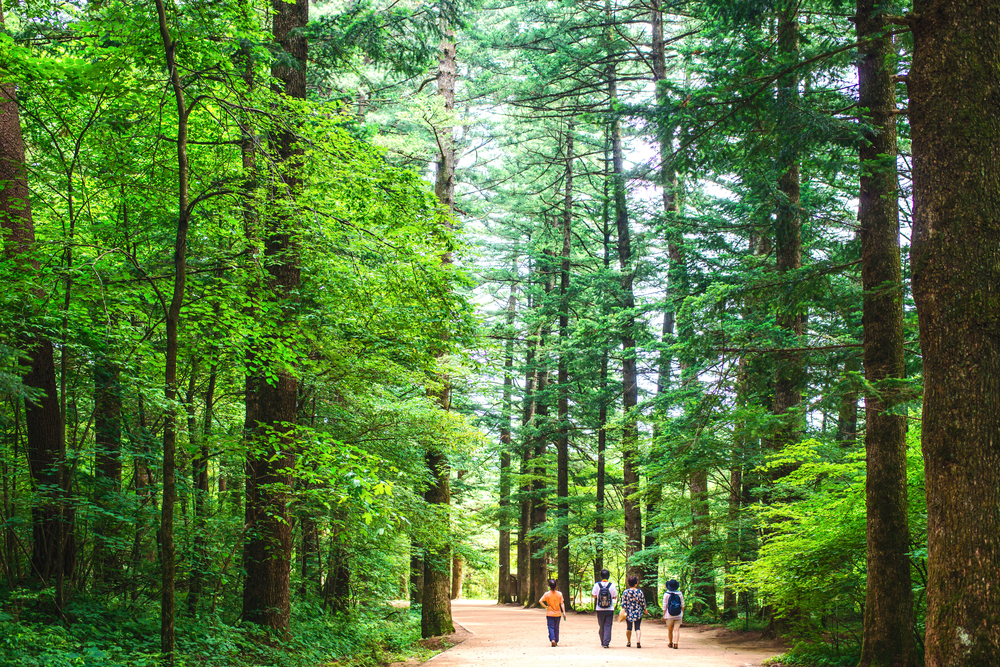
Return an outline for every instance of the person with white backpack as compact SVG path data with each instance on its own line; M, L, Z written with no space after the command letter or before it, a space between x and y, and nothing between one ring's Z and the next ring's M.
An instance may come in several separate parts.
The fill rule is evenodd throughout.
M599 628L599 634L603 648L609 648L614 618L614 609L617 593L614 582L609 581L610 573L606 568L600 572L601 581L595 583L592 591Z
M678 649L677 642L682 621L684 605L683 595L679 590L679 585L676 580L670 579L666 584L666 591L663 597L663 618L666 624L668 632L668 648Z

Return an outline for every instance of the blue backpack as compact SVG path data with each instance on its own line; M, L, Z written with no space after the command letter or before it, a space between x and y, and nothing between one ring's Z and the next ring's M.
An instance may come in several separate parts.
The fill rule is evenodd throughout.
M670 616L677 616L681 615L682 611L681 597L675 592L669 592L667 603L667 611Z

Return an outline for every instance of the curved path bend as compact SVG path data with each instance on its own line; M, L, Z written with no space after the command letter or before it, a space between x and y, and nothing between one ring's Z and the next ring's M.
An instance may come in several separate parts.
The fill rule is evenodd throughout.
M643 622L642 648L637 650L633 636L632 648L625 648L625 623L615 622L610 649L603 649L598 639L596 615L570 613L561 626L559 647L550 647L543 610L498 605L489 601L457 600L452 603L453 619L468 632L464 641L430 660L427 667L524 667L541 660L556 667L587 667L591 665L629 665L637 667L747 667L760 665L762 661L781 652L781 647L772 642L748 639L719 629L702 627L683 627L676 651L667 647L667 630L662 621L648 619Z

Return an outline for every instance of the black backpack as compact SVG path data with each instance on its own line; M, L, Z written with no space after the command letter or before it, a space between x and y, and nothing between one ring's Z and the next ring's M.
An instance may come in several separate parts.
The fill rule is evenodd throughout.
M667 611L670 616L679 616L682 612L681 596L674 592L669 592L667 603Z
M613 604L613 599L610 590L610 583L605 586L599 583L598 585L600 589L597 598L597 607L610 608Z

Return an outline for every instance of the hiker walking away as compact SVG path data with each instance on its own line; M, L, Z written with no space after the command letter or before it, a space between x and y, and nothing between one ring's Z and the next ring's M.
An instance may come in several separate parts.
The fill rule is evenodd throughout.
M638 587L638 577L632 576L627 579L628 587L621 595L621 607L626 616L627 631L626 631L627 647L631 647L631 638L634 625L636 640L636 648L641 648L641 627L642 618L647 609L643 593Z
M566 619L564 600L562 593L556 590L557 586L557 580L549 578L547 582L550 590L543 595L540 599L540 603L545 606L549 639L552 647L558 646L560 621Z
M677 580L671 579L666 584L667 591L665 593L663 599L663 617L667 627L668 633L668 648L678 649L677 642L679 638L679 633L682 622L684 605L683 594L678 590L679 586Z
M609 648L614 616L614 608L617 591L613 582L609 582L610 572L606 569L601 569L601 581L596 582L592 590L592 596L595 601L595 607L599 628L599 635L601 639L601 643L604 648Z

